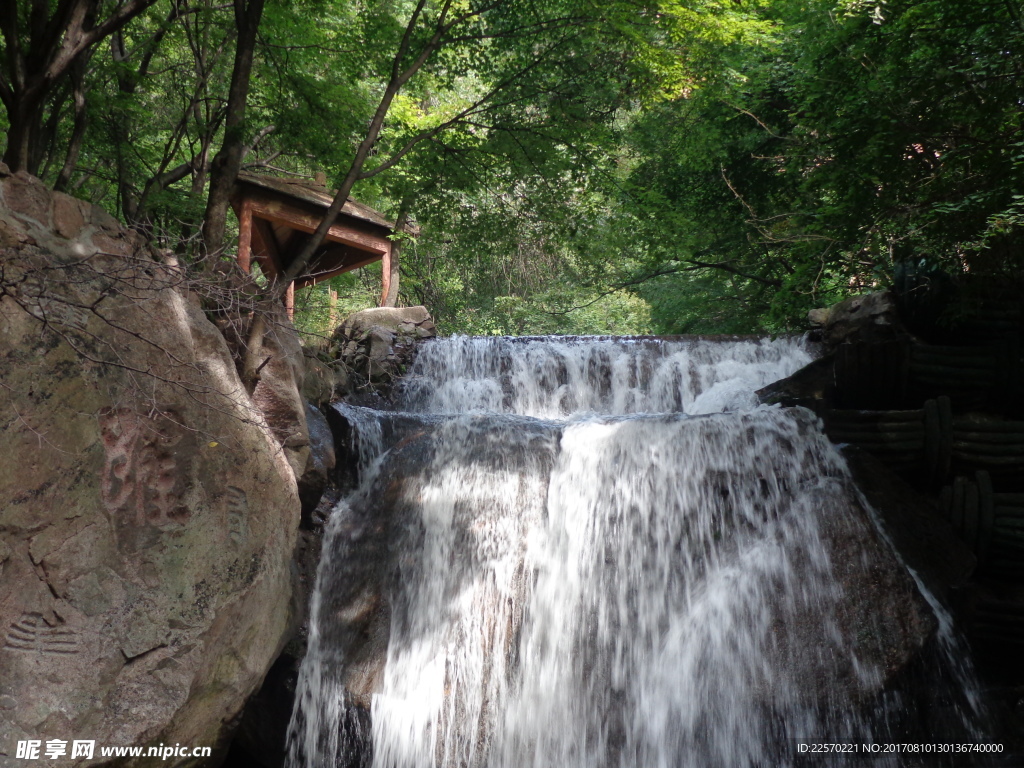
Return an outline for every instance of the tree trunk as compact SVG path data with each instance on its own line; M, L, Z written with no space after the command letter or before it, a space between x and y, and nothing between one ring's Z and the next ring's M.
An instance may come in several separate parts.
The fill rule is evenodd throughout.
M3 162L13 171L24 170L34 175L38 169L32 167L31 160L32 154L32 139L41 120L42 105L36 105L30 102L22 100L16 102L13 109L8 112L9 126L7 133L7 145L3 157Z
M67 191L72 175L77 165L84 138L87 121L84 85L85 72L90 52L86 52L71 69L72 89L72 95L74 107L74 126L65 156L63 165L56 178L54 189L58 191Z
M4 42L4 67L0 69L0 96L7 113L7 145L2 159L13 171L24 170L34 174L38 171L39 154L36 150L42 118L48 99L71 67L100 41L123 27L158 0L126 0L117 4L106 19L97 23L96 14L99 4L92 0L63 0L59 3L35 2L29 17L28 46L21 45L24 35L18 9L19 3L14 0L1 0L0 5L0 29Z
M405 85L421 68L434 51L440 46L444 34L448 29L445 22L453 0L444 0L439 11L433 34L409 66L403 70L403 63L413 41L415 31L427 0L419 0L408 22L401 42L392 63L392 73L363 140L357 148L355 155L334 199L317 228L272 289L274 297L283 297L289 285L306 270L312 257L325 241L328 232L349 196L354 185L360 178L363 167L377 140L393 100Z
M244 135L245 110L249 90L256 38L264 7L264 0L234 0L235 17L238 33L232 78L228 97L224 141L221 149L214 158L210 171L210 187L202 230L202 246L206 254L218 255L224 246L227 213L231 191L240 169L245 146Z

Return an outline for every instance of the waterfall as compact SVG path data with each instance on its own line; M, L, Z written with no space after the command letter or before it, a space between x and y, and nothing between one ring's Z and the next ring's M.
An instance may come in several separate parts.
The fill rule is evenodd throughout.
M505 412L558 420L580 414L683 413L700 414L755 407L754 391L794 372L812 360L812 350L802 338L664 341L659 339L601 337L582 339L457 337L425 347L419 354L405 386L405 405L414 411L439 413Z
M897 558L850 480L843 461L808 410L756 406L755 390L809 363L814 351L801 340L506 339L457 337L425 344L407 380L401 416L377 414L388 429L375 428L365 410L350 414L373 451L359 488L335 510L327 529L289 739L290 768L369 766L376 768L721 768L862 765L861 758L801 756L800 743L975 738L978 703L967 672L953 668L954 639L944 610ZM951 683L936 704L901 689L916 674L943 674ZM874 766L912 765L892 756L873 761Z

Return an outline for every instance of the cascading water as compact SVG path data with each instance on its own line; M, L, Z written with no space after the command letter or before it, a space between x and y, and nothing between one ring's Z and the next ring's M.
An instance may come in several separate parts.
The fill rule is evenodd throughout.
M795 371L813 357L803 342L457 338L425 344L408 379L405 427L391 430L390 450L368 411L348 414L376 456L359 489L335 511L327 531L289 740L290 768L362 765L378 768L656 768L845 765L844 757L800 758L799 742L880 742L941 727L943 739L972 736L975 698L941 656L949 633L880 533L849 480L844 464L807 410L757 407L754 390ZM927 669L956 678L938 709L893 690L893 682L930 644L941 646ZM873 765L914 765L892 756Z
M797 338L781 338L770 342L757 339L707 341L699 339L672 341L646 338L626 339L607 337L576 339L455 337L423 348L406 383L405 405L413 411L440 413L493 412L559 419L585 414L678 413L699 414L750 409L758 404L754 391L786 376L813 360L808 344Z

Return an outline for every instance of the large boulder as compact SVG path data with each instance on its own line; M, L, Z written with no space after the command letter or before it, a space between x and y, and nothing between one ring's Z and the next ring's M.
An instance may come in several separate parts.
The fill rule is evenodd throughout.
M0 435L0 582L0 766L22 765L14 754L17 740L94 740L98 746L192 745L222 748L227 729L278 653L290 622L291 559L300 515L295 475L282 444L293 449L302 430L278 414L268 421L242 387L224 338L204 314L181 269L153 253L98 208L48 190L33 177L0 171L0 419L5 426ZM46 763L66 767L81 762L65 754ZM118 765L151 765L152 759L121 759ZM285 380L283 360L279 390L296 389ZM201 762L178 759L179 767Z
M336 330L332 338L331 353L335 367L345 381L345 391L337 394L353 394L374 393L387 395L394 382L405 372L412 361L418 343L436 336L436 327L425 307L419 306L403 308L372 308L355 313L347 318Z
M812 325L823 326L821 333L825 354L787 378L772 383L756 392L762 402L768 404L801 405L820 412L829 407L860 409L902 409L918 405L908 401L907 372L910 336L900 319L893 295L887 290L849 297L829 308L812 310L807 317Z
M423 338L433 337L435 329L433 322L426 308L422 306L399 308L380 307L367 309L355 313L346 318L338 329L338 333L348 338L356 338L374 328L379 328L388 333L396 335L402 333L414 333Z
M895 299L889 291L880 291L847 298L830 308L827 313L815 318L824 323L824 340L829 347L834 347L844 343L870 343L890 341L907 335L899 318Z

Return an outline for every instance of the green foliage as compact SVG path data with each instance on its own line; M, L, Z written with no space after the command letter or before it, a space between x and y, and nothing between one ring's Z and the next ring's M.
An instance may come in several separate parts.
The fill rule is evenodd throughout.
M402 302L428 304L445 330L482 333L733 332L800 328L807 309L889 282L899 259L925 259L952 273L988 274L1020 288L1024 255L1024 85L1024 22L1019 4L956 0L506 0L484 5L458 0L450 8L457 25L393 101L354 196L382 210L410 212L419 229L402 254ZM40 175L108 208L178 253L192 254L205 206L210 161L221 144L235 33L232 9L212 0L161 0L92 52L84 73L85 109L76 120L71 79L56 83L43 111ZM247 168L307 177L324 170L333 185L344 177L384 90L415 2L279 0L264 10L246 119ZM331 330L327 290L339 291L338 315L376 303L380 290L380 265L298 294L298 325L313 334ZM446 4L431 0L410 33L405 68L427 44Z
M532 295L528 298L509 296L496 296L489 306L464 306L453 316L444 319L443 332L476 335L547 335L556 334L579 335L634 335L651 333L648 303L636 296L625 292L606 296L594 296L569 289L582 304L570 310L556 308L564 305L568 292L563 290Z
M308 289L296 291L294 325L301 335L310 339L320 339L329 338L341 320L350 314L376 305L380 294L380 264L365 269L341 274ZM331 291L336 293L336 300L332 301Z
M951 272L998 272L1021 283L1020 243L1022 57L1024 33L1020 9L1013 4L930 0L853 1L774 2L759 11L774 27L773 37L724 51L719 76L689 99L669 102L637 116L630 138L631 154L636 158L627 199L653 257L652 270L688 269L670 279L673 287L653 286L647 290L659 328L699 327L694 302L728 300L754 328L799 327L804 312L848 294L888 284L898 259L927 257Z

